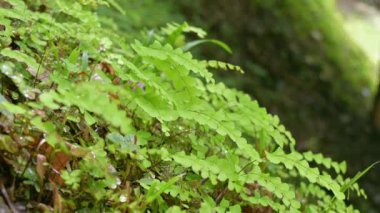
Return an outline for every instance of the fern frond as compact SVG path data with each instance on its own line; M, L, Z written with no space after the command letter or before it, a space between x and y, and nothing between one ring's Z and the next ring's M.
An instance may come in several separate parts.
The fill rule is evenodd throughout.
M231 64L220 61L212 60L208 61L207 62L208 67L216 69L229 70L236 71L240 73L244 74L244 70L239 66L238 66Z

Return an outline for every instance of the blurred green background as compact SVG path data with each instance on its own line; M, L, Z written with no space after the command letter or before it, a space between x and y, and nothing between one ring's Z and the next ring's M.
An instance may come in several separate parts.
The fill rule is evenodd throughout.
M217 1L197 0L119 0L120 5L127 11L125 16L108 8L100 8L99 13L103 14L105 24L109 18L116 20L117 28L122 30L127 38L136 33L149 33L168 22L181 22L186 21L190 24L204 28L209 33L208 38L215 38L227 43L233 50L232 55L217 46L205 44L191 50L201 58L214 58L239 65L247 72L243 75L231 72L215 73L218 79L231 86L248 92L272 113L278 114L282 121L298 140L298 149L319 151L336 160L347 160L349 165L349 173L353 175L374 162L380 160L380 96L379 89L380 35L380 0L374 0L242 0L221 0ZM380 168L376 167L361 182L368 194L368 202L358 201L363 212L380 212Z

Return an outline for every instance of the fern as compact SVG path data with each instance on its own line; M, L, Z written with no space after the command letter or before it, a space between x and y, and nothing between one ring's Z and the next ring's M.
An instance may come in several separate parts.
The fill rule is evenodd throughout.
M241 67L227 63L219 61L211 60L209 61L207 61L208 67L218 69L226 70L230 70L237 71L241 73L245 73L244 72Z
M203 30L184 24L168 24L152 37L139 37L132 41L124 38L112 29L103 26L99 16L92 10L100 5L109 5L121 9L113 0L79 1L47 0L45 13L35 9L42 4L13 0L7 0L11 7L0 11L0 19L7 30L0 32L2 44L0 63L2 77L13 80L1 84L0 117L5 130L0 133L0 157L5 159L14 176L23 177L16 192L16 199L28 198L32 201L41 201L40 193L53 194L56 199L47 197L42 200L56 211L63 208L68 211L147 211L152 210L174 212L190 211L211 212L240 212L245 208L256 210L271 209L278 212L320 212L326 210L340 212L354 212L353 207L346 204L346 191L351 188L364 197L364 193L355 182L359 178L343 178L346 168L345 163L337 163L322 155L309 152L299 153L295 148L295 140L280 122L279 118L270 114L248 95L216 82L208 68L243 72L239 66L214 60L202 61L194 58L183 43L176 42L184 33L195 32L201 39L207 35ZM20 40L13 41L15 32L20 32ZM331 172L332 167L339 177L333 178ZM29 210L34 211L39 207L31 205ZM14 142L14 136L21 139Z

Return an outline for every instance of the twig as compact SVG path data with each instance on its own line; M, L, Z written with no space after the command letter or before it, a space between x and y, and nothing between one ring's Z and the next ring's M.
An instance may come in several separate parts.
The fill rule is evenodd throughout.
M227 192L228 190L227 184L225 184L224 188L218 195L215 200L215 201L218 205L222 199Z
M48 43L45 48L44 53L40 61L35 77L33 82L33 86L34 88L36 87L36 83L38 79L39 75L39 70L40 72L41 65L45 59L46 54L48 49Z
M5 201L10 209L12 213L18 213L17 209L16 209L11 201L11 199L9 197L4 185L2 181L0 181L0 190L2 195L5 200Z

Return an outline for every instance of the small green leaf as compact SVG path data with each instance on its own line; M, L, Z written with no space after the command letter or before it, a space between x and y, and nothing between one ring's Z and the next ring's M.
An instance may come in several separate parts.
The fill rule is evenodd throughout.
M156 187L150 187L147 193L146 198L146 203L150 203L152 202L160 196L160 194L167 190L168 189L173 185L179 180L181 176L175 176L168 181L158 185L156 189Z
M229 211L227 212L232 213L241 213L242 211L240 205L236 205L229 207Z
M78 47L76 48L70 53L69 58L68 57L70 63L73 64L75 64L79 58L79 56L81 49Z

